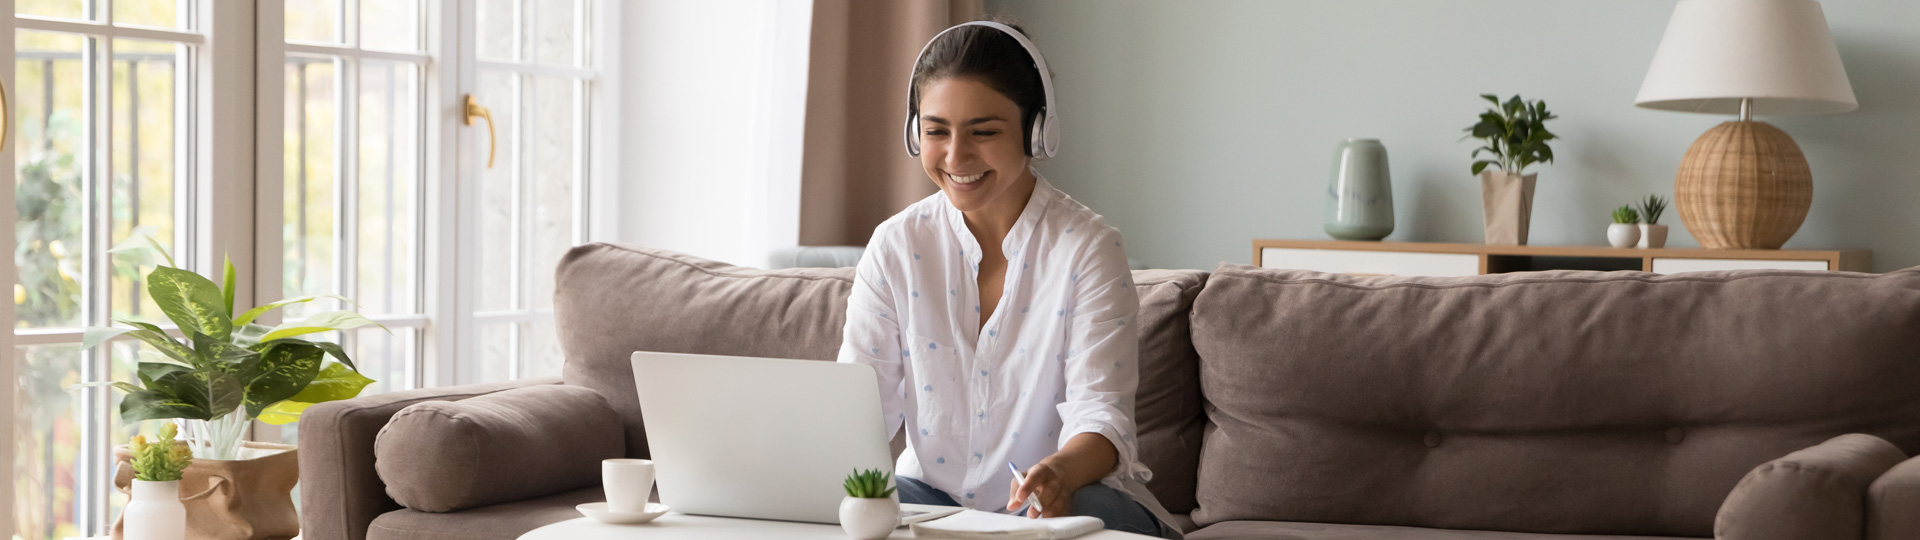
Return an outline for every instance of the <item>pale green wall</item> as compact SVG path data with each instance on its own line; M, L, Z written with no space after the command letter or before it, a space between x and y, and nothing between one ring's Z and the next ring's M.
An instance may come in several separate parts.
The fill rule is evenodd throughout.
M1390 153L1399 227L1389 240L1481 242L1479 186L1468 170L1471 142L1458 140L1482 108L1481 92L1544 99L1562 118L1549 125L1566 139L1555 146L1558 162L1541 168L1532 244L1603 244L1610 209L1651 192L1671 195L1673 174L1692 139L1727 118L1637 109L1632 103L1674 5L1672 0L1336 0L1241 1L987 0L988 12L1011 15L1034 35L1054 70L1064 128L1061 154L1040 167L1050 181L1110 219L1128 238L1130 254L1155 267L1212 269L1219 261L1248 263L1253 238L1322 239L1321 206L1335 142L1346 137L1379 137ZM1861 107L1844 115L1762 118L1788 131L1806 152L1816 177L1811 215L1787 248L1872 248L1878 272L1920 265L1920 41L1920 3L1913 0L1827 1L1826 13ZM1671 246L1696 246L1672 210L1661 222L1675 225Z

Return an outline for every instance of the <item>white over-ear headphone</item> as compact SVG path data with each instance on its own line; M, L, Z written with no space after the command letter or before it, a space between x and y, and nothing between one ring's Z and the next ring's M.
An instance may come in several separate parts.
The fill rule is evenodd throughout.
M933 43L946 33L965 26L981 26L996 29L1014 38L1029 53L1039 74L1045 98L1044 109L1032 113L1036 117L1029 138L1031 143L1026 153L1038 160L1053 157L1057 151L1059 139L1058 124L1050 73L1037 47L1019 31L1004 24L988 21L972 21L953 26L936 35L916 57L909 79L909 111L904 130L906 149L910 156L920 156L918 112L913 79L917 74L918 65Z

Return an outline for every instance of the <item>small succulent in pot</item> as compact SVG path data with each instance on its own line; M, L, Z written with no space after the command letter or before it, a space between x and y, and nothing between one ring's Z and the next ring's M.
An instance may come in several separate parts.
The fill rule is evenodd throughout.
M897 488L890 485L893 478L892 473L874 469L864 471L855 470L846 479L843 486L847 495L840 505L839 518L844 531L851 537L863 540L887 538L898 524L899 503L893 498Z
M1622 206L1612 212L1613 223L1607 228L1607 235L1610 245L1617 248L1634 247L1641 237L1639 212L1629 206Z
M1644 222L1639 225L1640 231L1640 238L1636 247L1645 248L1663 248L1668 234L1668 226L1657 224L1658 220L1667 207L1669 201L1657 194L1652 194L1639 204L1639 211Z
M1656 194L1651 194L1643 201L1638 205L1638 212L1646 224L1657 224L1660 217L1668 205L1668 201L1664 198Z
M1623 206L1614 210L1612 214L1613 222L1617 224L1638 224L1640 221L1639 212L1629 206Z
M128 449L132 455L131 464L137 480L156 482L178 481L192 461L191 449L184 444L176 444L177 428L174 423L167 423L162 426L153 443L148 443L145 436L133 436Z

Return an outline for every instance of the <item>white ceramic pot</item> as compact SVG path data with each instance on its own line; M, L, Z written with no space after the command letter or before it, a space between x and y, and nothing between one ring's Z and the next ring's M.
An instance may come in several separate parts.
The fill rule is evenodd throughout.
M888 537L898 525L899 513L899 502L893 498L864 498L846 497L840 506L839 513L840 522L844 531L851 537L860 540L875 540Z
M1669 229L1667 225L1649 224L1639 224L1640 234L1640 238L1636 247L1643 248L1663 248L1666 241Z
M1630 224L1614 223L1609 226L1607 236L1611 245L1616 248L1625 248L1634 247L1640 238L1640 230L1637 224Z
M154 482L135 479L131 484L131 499L122 512L125 540L185 540L186 510L180 499L179 481Z

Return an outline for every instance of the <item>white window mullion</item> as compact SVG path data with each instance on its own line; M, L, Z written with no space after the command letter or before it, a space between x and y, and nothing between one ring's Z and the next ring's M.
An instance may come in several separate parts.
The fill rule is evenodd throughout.
M82 175L83 192L87 200L83 214L84 258L82 325L103 325L111 316L111 257L104 253L111 247L112 181L114 173L111 148L113 113L111 99L113 52L112 36L89 36L83 47L87 74L85 107L89 116L86 153L91 166ZM110 456L111 436L107 415L116 412L110 405L105 387L92 387L77 391L80 408L79 416L86 421L80 428L80 453L76 460L75 497L79 502L73 523L87 536L104 533L106 508L97 503L105 500L104 488L110 480L103 471ZM110 346L81 352L83 382L101 382L110 379ZM102 4L100 8L110 12L110 7Z
M12 303L0 310L0 327L8 330L0 333L0 392L0 414L7 415L9 427L19 417L15 405L21 401L16 397L18 382L17 364L21 354L18 341L13 335L17 317ZM16 175L14 126L18 118L15 54L0 55L0 94L6 101L4 113L9 124L5 130L0 130L0 169ZM10 428L4 436L7 440L0 448L0 474L0 508L8 509L0 516L0 535L12 539L19 530L14 522L18 501L14 500L17 487L14 470L17 459L13 432ZM14 189L0 189L0 222L7 223L11 232L19 220L15 203L16 194ZM19 282L18 269L14 264L0 265L0 283L7 284L9 289ZM0 23L0 42L11 51L16 47L15 25ZM0 235L0 253L15 253L15 234ZM0 0L0 10L9 15L15 12L13 0Z

